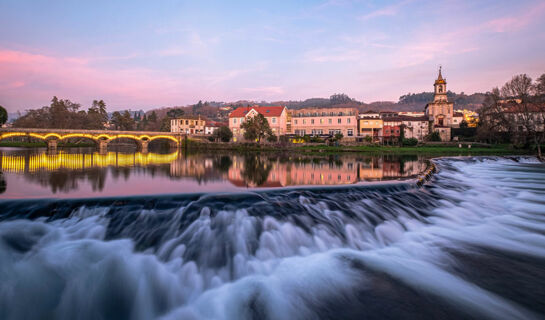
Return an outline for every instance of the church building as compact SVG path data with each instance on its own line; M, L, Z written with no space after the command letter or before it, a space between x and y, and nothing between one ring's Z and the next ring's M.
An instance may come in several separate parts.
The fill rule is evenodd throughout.
M449 102L447 97L446 80L442 76L440 66L438 78L435 80L434 87L434 97L433 102L428 103L425 108L425 113L431 124L431 130L438 132L442 141L450 141L451 137L451 128L453 124L453 102Z

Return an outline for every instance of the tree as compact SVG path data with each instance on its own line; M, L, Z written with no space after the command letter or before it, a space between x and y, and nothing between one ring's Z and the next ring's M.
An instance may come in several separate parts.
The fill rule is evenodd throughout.
M544 72L537 80L536 78L535 91L536 95L541 97L540 98L541 102L545 102L545 74Z
M108 121L108 117L106 109L106 103L102 100L93 100L92 105L87 111L87 115L86 128L89 129L104 129L104 124Z
M240 128L244 130L244 138L247 140L261 142L261 139L267 136L273 135L273 133L266 118L261 114L257 114L256 116L248 118L245 122L241 124Z
M515 76L500 89L494 88L487 95L487 97L482 107L479 111L481 118L481 125L478 130L478 134L483 136L487 135L491 136L503 133L515 144L526 145L533 144L537 150L538 158L542 158L541 149L541 145L545 139L545 108L542 104L539 92L540 78L536 84L532 84L532 79L525 74ZM482 132L485 130L491 131L487 134Z
M4 125L7 122L8 118L8 114L6 110L3 106L0 106L0 126Z
M180 109L172 109L167 112L167 116L170 118L178 118L184 115L184 110Z
M438 131L432 131L426 138L426 140L430 141L437 142L441 141L441 139L440 135Z
M112 118L111 121L114 126L115 130L129 131L134 130L135 126L135 122L131 115L129 111L125 110L121 115L121 113L117 111L112 114Z
M228 142L232 139L233 135L229 127L225 126L221 126L216 130L214 131L213 136L216 141L218 140L222 142Z
M70 129L96 129L103 128L103 125L107 120L106 106L103 100L97 101L96 99L88 111L80 110L81 105L73 102L67 99L60 99L54 96L49 106L45 106L39 109L31 110L27 110L27 113L14 121L13 126L27 128L47 128Z
M459 125L461 129L466 129L468 128L468 124L466 120L462 120L460 123L460 125Z

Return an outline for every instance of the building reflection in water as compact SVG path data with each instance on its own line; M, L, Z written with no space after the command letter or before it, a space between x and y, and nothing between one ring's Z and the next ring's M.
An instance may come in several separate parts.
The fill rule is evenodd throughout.
M390 180L414 176L425 170L426 165L425 158L421 156L361 156L350 154L320 157L311 156L201 153L193 154L183 154L178 151L164 154L158 153L133 153L111 152L104 153L90 152L60 152L50 154L44 151L38 152L30 150L0 150L0 168L3 173L23 175L26 181L49 187L53 193L77 190L82 183L88 184L93 191L101 191L107 182L108 171L113 179L131 180L131 175L145 176L160 184L160 179L190 179L202 186L211 181L224 183L237 187L275 187L317 185L333 185L352 184L364 181ZM0 174L0 193L7 188L4 174Z
M284 157L268 158L252 155L240 156L234 155L233 164L229 171L229 180L235 185L249 187L278 187L304 185L335 185L352 184L363 181L370 181L389 180L415 176L424 171L426 167L425 159L420 156L369 156L365 157L349 155L324 157Z

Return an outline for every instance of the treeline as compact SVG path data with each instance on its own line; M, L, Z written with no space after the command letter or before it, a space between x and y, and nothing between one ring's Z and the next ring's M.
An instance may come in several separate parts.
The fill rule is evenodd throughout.
M455 108L464 109L474 109L480 107L485 100L486 94L482 93L474 93L470 95L466 95L463 91L459 94L449 90L447 93L447 98L455 104ZM419 93L409 93L405 95L400 96L398 103L400 105L414 105L423 106L429 102L433 100L434 94L433 92L423 92Z
M94 100L91 106L86 110L79 104L66 99L60 99L55 96L51 101L51 105L32 110L27 110L27 113L13 121L13 127L24 128L41 128L74 129L101 130L106 129L115 130L132 131L136 130L143 131L170 131L170 118L182 115L183 111L180 110L170 111L160 116L154 111L146 113L144 112L114 111L109 118L106 108L106 103L102 100Z
M103 129L108 120L105 101L101 100L94 100L91 106L87 110L82 110L82 106L67 99L59 99L55 96L51 101L50 106L45 106L39 109L27 110L26 114L20 117L13 122L13 127L28 128L47 128L70 129Z

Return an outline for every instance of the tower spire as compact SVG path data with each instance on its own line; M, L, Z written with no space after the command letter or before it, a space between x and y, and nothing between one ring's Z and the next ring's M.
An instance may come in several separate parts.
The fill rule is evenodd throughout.
M440 64L439 69L438 81L439 80L443 80L442 74L441 73L442 67Z

